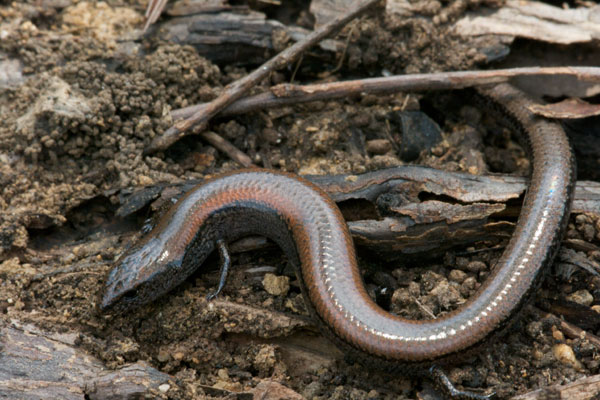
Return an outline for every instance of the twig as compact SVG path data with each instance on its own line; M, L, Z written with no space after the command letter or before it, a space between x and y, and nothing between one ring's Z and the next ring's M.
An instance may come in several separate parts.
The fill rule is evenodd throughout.
M480 85L506 82L517 76L535 76L552 75L573 76L580 81L595 82L600 81L600 67L527 67L509 69L478 71L445 72L428 74L415 74L355 80L320 84L302 85L283 84L272 87L270 91L241 99L233 103L223 110L220 115L231 115L245 113L262 109L282 107L302 103L344 98L362 93L379 94L390 94L405 91L456 89ZM189 118L193 114L204 110L208 104L202 104L171 111L173 119Z
M143 29L144 33L152 23L153 24L160 16L163 10L167 3L167 0L150 0L147 7L145 14L146 21Z
M232 159L244 167L250 167L255 166L252 162L249 156L244 153L228 141L217 134L213 132L207 131L200 134L201 137L216 148L221 151L227 155Z
M186 132L193 126L198 125L197 130L204 130L209 120L230 104L241 97L250 89L265 78L273 71L281 68L296 60L306 49L317 43L356 17L381 0L368 0L351 10L347 14L328 23L310 34L303 40L296 43L292 46L281 52L248 75L228 85L220 95L199 112L192 115L188 118L177 123L170 128L161 136L155 139L145 151L146 154L164 149L187 134Z
M437 318L435 314L427 307L420 302L416 297L411 297L412 299L419 308L432 319L436 319Z

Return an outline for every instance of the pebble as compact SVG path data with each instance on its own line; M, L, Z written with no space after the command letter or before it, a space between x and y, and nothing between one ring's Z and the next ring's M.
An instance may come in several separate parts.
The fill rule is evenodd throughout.
M168 384L163 384L158 387L158 388L160 392L165 393L170 389L170 385Z
M288 292L290 287L289 282L289 278L286 276L281 276L269 273L264 276L262 284L264 288L269 294L277 296L282 295L286 295Z
M582 305L589 306L593 303L594 299L590 292L584 289L575 292L567 296L567 300L577 303Z
M534 349L532 353L532 357L536 360L539 361L543 359L544 355L544 353L538 349Z
M392 149L392 145L390 141L386 139L374 139L366 142L366 149L368 153L381 155L388 152Z
M561 362L562 364L570 366L577 370L583 369L581 363L577 360L574 352L572 348L565 344L558 344L552 347L553 353L557 360Z
M376 399L380 398L380 395L378 391L374 389L373 389L367 393L367 399Z
M230 379L227 369L220 369L217 371L217 375L221 380L225 381L229 381Z
M139 175L137 180L138 180L139 185L144 186L148 186L153 184L154 182L151 178L145 175Z
M477 284L477 280L474 277L470 276L472 277L467 277L462 283L461 288L461 292L463 291L468 294L471 291L475 289Z
M157 356L157 360L162 363L169 361L170 357L170 355L167 351L163 350L160 350Z
M263 374L268 375L275 366L277 359L274 346L268 345L264 345L258 352L255 357L253 361L253 365L259 372Z
M487 269L487 267L485 263L481 261L472 261L467 264L466 269L471 272L479 272Z
M399 113L399 117L401 126L401 152L400 156L403 161L412 161L416 159L423 150L429 151L439 143L442 139L441 130L438 124L431 119L425 114L419 111L404 111Z
M459 283L463 283L467 277L466 273L460 270L456 269L453 270L449 272L448 279L451 281Z
M553 326L553 330L552 335L555 340L560 341L564 341L564 334L559 330L554 327Z

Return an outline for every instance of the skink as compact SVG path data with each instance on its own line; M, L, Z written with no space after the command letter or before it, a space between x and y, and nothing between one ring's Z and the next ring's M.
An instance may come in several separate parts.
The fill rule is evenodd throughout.
M514 234L491 274L475 294L457 310L433 320L421 321L406 320L381 309L367 294L359 271L352 239L339 209L321 189L295 175L265 170L245 170L213 179L192 189L165 215L154 229L120 258L108 278L102 307L125 309L152 301L181 283L199 267L219 243L224 243L252 234L263 235L275 241L285 252L296 270L308 307L325 332L348 353L367 362L425 366L453 362L507 326L540 279L545 268L552 260L564 232L569 214L575 177L574 159L567 138L558 124L535 116L526 108L530 102L523 93L506 84L480 91L485 104L502 113L516 131L524 136L530 148L532 171L531 180Z

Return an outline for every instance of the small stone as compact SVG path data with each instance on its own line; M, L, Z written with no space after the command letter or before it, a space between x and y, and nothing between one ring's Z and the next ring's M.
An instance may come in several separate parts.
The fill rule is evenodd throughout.
M419 111L404 111L397 114L400 120L401 130L401 159L405 161L412 161L419 157L421 152L425 150L429 151L442 140L441 130L437 123L436 123L425 114Z
M453 270L449 272L448 279L451 281L459 283L463 283L467 277L466 273L460 270L456 269Z
M381 155L386 153L392 149L392 145L390 141L386 139L373 139L375 140L370 140L366 142L366 149L368 153L377 154Z
M588 215L584 214L580 214L575 217L575 220L578 225L581 224L589 224L593 223L592 219Z
M539 361L543 359L544 355L544 353L538 349L534 349L532 353L532 357L536 360Z
M581 363L577 360L574 352L572 348L565 344L558 344L553 346L552 350L554 355L556 359L562 363L562 364L570 366L579 371L582 367Z
M157 360L162 363L168 362L170 358L170 354L167 351L163 350L160 350L157 356Z
M567 296L567 300L572 301L579 304L587 306L589 306L593 303L594 299L590 292L584 289L575 292Z
M170 385L168 384L163 384L158 387L158 388L160 392L165 393L170 389Z
M600 313L600 305L595 305L591 307L592 310L598 313Z
M217 375L221 380L225 381L229 381L230 379L227 369L220 369L217 371Z
M263 279L263 287L269 294L277 296L282 295L286 295L288 292L290 287L289 284L289 278L285 276L280 276L270 273L266 273Z
M260 373L265 375L269 375L275 366L277 359L274 347L270 345L264 345L259 351L256 355L253 361L253 365Z
M487 269L487 267L485 263L481 261L472 261L467 264L466 269L471 272L479 272Z
M145 175L139 175L137 179L140 186L148 186L153 184L153 180L149 177Z
M173 356L173 357L176 361L180 361L184 359L185 355L185 353L181 352L176 352Z
M594 227L589 224L588 224L581 226L579 229L583 236L586 241L592 241L596 235L596 231Z
M468 296L471 291L475 289L477 285L477 281L474 277L470 276L471 277L468 277L462 282L460 291L463 296Z
M374 389L373 389L367 393L367 399L378 399L380 396L379 392Z
M553 328L553 330L552 335L554 339L561 342L564 341L564 334L560 330Z
M378 169L389 168L399 166L403 163L394 155L388 154L383 155L374 155L367 163L368 168Z

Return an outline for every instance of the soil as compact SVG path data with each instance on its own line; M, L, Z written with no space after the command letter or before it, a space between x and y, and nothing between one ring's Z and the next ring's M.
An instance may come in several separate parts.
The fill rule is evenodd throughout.
M269 294L264 271L274 273L287 262L275 248L234 255L234 270L215 307L204 300L218 280L218 258L211 258L205 268L171 293L152 304L119 316L104 315L96 309L111 265L153 213L147 208L128 219L116 217L120 189L200 179L239 167L196 136L185 138L163 152L143 157L142 150L173 123L168 111L213 99L230 82L251 71L254 66L215 65L191 48L141 35L143 5L131 0L93 3L66 1L0 3L0 66L10 78L0 80L0 321L18 320L52 332L77 332L80 346L113 369L141 359L177 378L178 389L172 398L219 398L254 387L266 379L278 381L310 399L412 399L422 395L426 383L348 363L334 345L319 335L308 317L295 275L286 269L290 287ZM358 173L403 164L396 148L373 140L400 140L392 114L406 110L423 111L441 126L443 141L414 162L448 170L481 174L496 172L527 174L529 163L522 149L506 133L495 136L479 109L465 102L462 93L402 94L390 96L361 96L343 101L321 102L212 121L209 128L232 142L258 165L304 174ZM324 64L319 57L306 57L294 77L295 81L338 80L377 75L481 68L487 60L474 44L447 33L449 23L466 11L458 0L444 7L432 7L427 18L403 18L384 15L383 9L360 18L340 32L337 39L349 42L345 61L337 73L335 56ZM478 357L448 371L453 382L465 388L492 388L501 398L599 373L597 350L585 339L566 339L554 332L551 325L524 310L522 317L500 342L485 347ZM367 287L372 294L386 288L391 291L389 310L409 318L424 319L450 311L474 293L502 252L488 243L476 243L420 265L399 261L391 265L359 249ZM598 281L585 271L548 275L537 298L555 298L585 289L597 303ZM598 245L600 229L599 215L573 215L566 236ZM555 355L556 344L567 344L575 353L576 365ZM292 79L294 67L274 74L261 88ZM304 23L305 9L296 20L282 20L284 24ZM220 389L221 396L206 390L207 386ZM291 2L289 7L305 7Z

